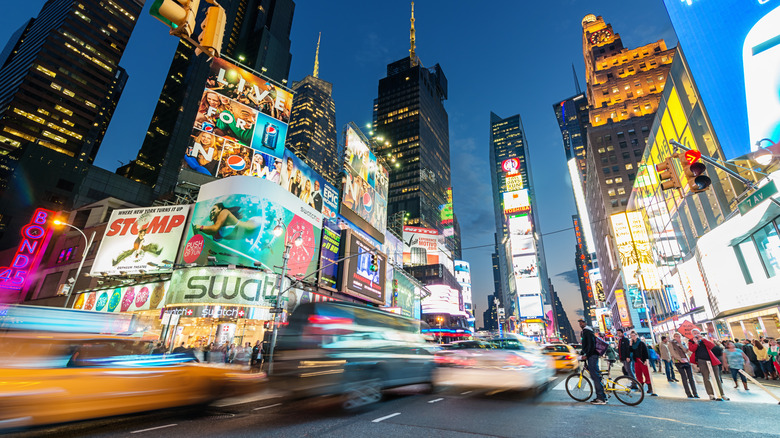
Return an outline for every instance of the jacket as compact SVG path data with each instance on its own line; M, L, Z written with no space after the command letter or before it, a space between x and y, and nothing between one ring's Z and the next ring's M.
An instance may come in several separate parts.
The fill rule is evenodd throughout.
M658 346L658 347L660 351L660 355L661 359L665 361L669 361L672 360L671 349L671 347L669 343L665 343L661 342Z
M641 362L645 362L649 360L649 354L648 349L645 343L640 340L637 340L637 344L631 346L634 353L634 360L640 360Z
M581 339L582 349L581 354L586 357L594 356L598 356L598 352L596 351L595 340L595 335L592 328L586 325L581 332Z
M689 363L689 359L687 358L685 348L678 342L673 340L669 343L671 356L674 361L681 363Z
M757 362L757 358L752 345L748 344L744 344L743 346L743 350L746 355L751 362Z
M713 366L721 365L721 361L712 353L712 349L714 345L711 341L702 338L702 341L709 354L710 360ZM700 345L692 340L689 340L688 344L688 348L691 353L690 360L693 364L697 363L696 356L696 352Z
M753 349L755 354L758 361L765 361L769 360L767 347L766 349L766 347L762 349L755 348Z
M625 337L621 337L618 343L618 350L619 356L621 361L624 361L630 358L630 343L628 339L624 336Z

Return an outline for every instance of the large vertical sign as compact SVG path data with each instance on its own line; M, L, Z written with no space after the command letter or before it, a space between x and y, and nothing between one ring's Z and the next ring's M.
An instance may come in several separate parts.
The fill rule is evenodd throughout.
M756 149L780 142L780 2L776 0L698 0L694 1L664 0L667 9L695 81L727 159L732 159Z
M289 246L288 276L309 276L317 269L320 250L320 243L323 218L321 213L278 185L266 180L250 177L235 177L215 181L202 186L190 220L184 247L179 259L184 263L250 266L272 269L281 265L285 248ZM279 226L283 232L279 235L273 231ZM294 243L300 237L300 246Z
M467 262L459 260L455 260L454 265L455 277L462 289L462 293L464 308L464 310L472 310L472 292L470 268L470 264Z
M344 166L345 174L345 181L342 196L341 214L350 221L359 225L370 235L383 244L387 218L387 201L389 177L388 171L380 164L368 145L368 141L353 124L349 123L345 130Z
M50 238L50 222L54 217L55 212L38 208L34 213L29 223L21 229L21 241L9 267L0 267L0 289L21 290L27 278L29 272L33 271L38 265Z

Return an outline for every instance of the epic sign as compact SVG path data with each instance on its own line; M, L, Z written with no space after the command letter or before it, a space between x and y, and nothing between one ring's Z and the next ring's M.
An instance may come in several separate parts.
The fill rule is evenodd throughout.
M23 286L28 273L34 269L43 253L42 250L45 246L50 236L48 222L54 212L43 209L37 209L34 214L30 223L23 227L21 232L22 240L12 261L10 267L6 267L0 268L0 288L20 290Z

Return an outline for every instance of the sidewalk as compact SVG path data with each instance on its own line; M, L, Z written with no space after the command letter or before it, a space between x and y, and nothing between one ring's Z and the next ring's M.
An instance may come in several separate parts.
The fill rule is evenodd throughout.
M739 389L734 389L734 382L730 374L726 375L724 373L722 385L726 396L733 402L760 403L775 404L779 403L765 391L748 379L748 385L749 391L745 391L740 378L739 383ZM651 373L651 378L655 389L659 396L665 398L672 398L687 399L682 382L668 382L665 374ZM693 374L698 394L702 400L709 401L701 374ZM763 379L757 379L761 384L776 396L780 398L780 388L775 386L765 385ZM717 398L718 390L713 376L711 384ZM681 380L679 373L675 373L675 377L679 380Z

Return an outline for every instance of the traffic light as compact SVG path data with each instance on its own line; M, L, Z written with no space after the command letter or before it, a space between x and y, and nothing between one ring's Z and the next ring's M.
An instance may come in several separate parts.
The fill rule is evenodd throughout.
M372 253L371 256L371 261L370 268L371 272L375 272L378 270L378 266L377 257L375 253Z
M662 189L666 190L674 188L682 188L679 178L674 167L672 158L670 157L665 159L663 163L660 163L655 166L660 182Z
M155 0L150 9L150 15L167 25L171 30L170 34L182 37L187 37L191 35L195 28L195 21L200 0Z
M699 193L707 190L710 186L712 181L709 177L705 175L706 169L706 165L699 161L691 163L684 159L682 163L683 165L684 173L688 181L687 185L692 193Z
M204 52L203 48L207 51L206 54L212 57L218 57L220 53L225 30L226 18L226 13L223 7L217 6L213 6L208 8L206 16L201 25L202 31L198 38L200 45L195 51L196 56Z

